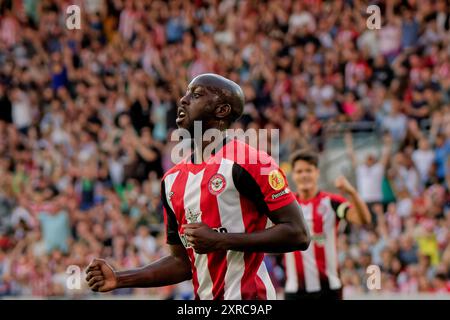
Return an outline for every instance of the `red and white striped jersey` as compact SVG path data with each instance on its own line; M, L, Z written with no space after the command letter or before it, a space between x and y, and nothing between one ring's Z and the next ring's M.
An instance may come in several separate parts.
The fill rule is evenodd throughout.
M340 220L344 218L351 204L342 196L321 191L314 197L306 201L299 199L297 194L297 199L302 209L305 220L309 228L311 236L311 243L306 251L296 251L284 254L284 258L286 277L285 292L289 293L316 292L326 289L340 289L342 285L338 273L338 266L336 245L337 239L337 227Z
M238 140L225 141L224 146L206 161L200 164L194 164L192 159L186 159L171 169L164 175L161 189L164 208L168 244L184 244L191 262L195 298L203 300L214 299L238 300L243 299L276 299L276 294L264 262L264 253L230 251L219 251L206 254L197 254L184 240L182 224L202 222L219 232L240 233L251 233L265 229L268 222L267 212L274 211L295 201L294 195L289 191L285 175L267 153L257 150ZM249 159L258 156L259 162L253 165ZM261 174L262 168L269 169L270 174ZM245 152L245 161L235 161L241 158Z

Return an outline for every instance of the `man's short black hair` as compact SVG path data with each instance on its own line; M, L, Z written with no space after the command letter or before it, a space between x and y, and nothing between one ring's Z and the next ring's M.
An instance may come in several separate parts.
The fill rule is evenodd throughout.
M318 168L319 162L319 157L317 152L311 149L301 149L296 151L291 155L290 159L291 167L293 168L296 162L300 160L304 161Z

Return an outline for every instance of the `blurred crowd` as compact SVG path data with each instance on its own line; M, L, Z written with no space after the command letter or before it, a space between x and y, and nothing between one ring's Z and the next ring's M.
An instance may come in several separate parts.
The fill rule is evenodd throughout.
M172 166L170 151L174 144L168 138L175 127L176 106L191 77L206 72L216 72L241 84L246 97L245 113L235 127L280 129L280 161L284 164L293 150L307 145L323 152L327 144L327 128L346 123L351 131L344 134L350 161L353 165L358 189L371 208L375 224L364 229L343 225L338 241L339 259L345 295L366 292L367 265L378 264L382 273L381 292L450 292L450 3L445 0L370 1L381 8L381 28L372 30L367 27L367 1L278 0L272 1L202 0L190 1L58 0L5 0L0 5L0 295L55 296L88 294L84 283L81 290L69 290L66 284L68 266L76 265L83 269L93 257L103 257L118 269L141 266L167 254L159 189L161 175ZM351 133L369 128L370 135L382 136L383 151L381 157L372 154L361 160L352 143ZM167 288L118 290L113 294L146 294L164 298L189 298L189 284ZM66 29L67 7L74 4L81 8L81 30ZM275 283L281 289L284 275L279 258L268 255L267 260ZM369 127L354 124L369 123Z

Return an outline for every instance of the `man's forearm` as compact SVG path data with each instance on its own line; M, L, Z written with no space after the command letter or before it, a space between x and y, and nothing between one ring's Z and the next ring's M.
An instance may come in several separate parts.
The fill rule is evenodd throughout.
M364 201L360 196L357 191L355 191L349 193L351 199L351 203L358 215L360 220L361 224L370 224L371 222L371 215L368 208L366 203Z
M310 242L310 235L299 204L294 199L289 204L273 211L266 212L267 218L274 223L274 226L267 229L252 232L248 230L244 233L220 233L213 231L210 227L203 223L195 223L183 225L187 243L191 245L195 252L202 254L217 251L222 251L231 250L235 251L256 252L279 253L300 250L306 250Z
M159 260L144 267L130 270L116 272L117 280L117 288L148 287L157 287L175 284L187 280L191 279L192 276L190 266L188 266L179 258L172 256L167 256Z
M286 224L278 224L270 228L264 230L251 233L222 233L219 247L224 250L229 250L251 252L281 253L299 250L306 250L310 242L309 234L306 228L303 230L296 230L293 226Z

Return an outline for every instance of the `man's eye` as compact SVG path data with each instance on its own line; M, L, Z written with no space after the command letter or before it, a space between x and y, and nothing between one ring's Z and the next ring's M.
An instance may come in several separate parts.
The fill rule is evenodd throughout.
M193 96L195 98L199 98L201 95L197 93L194 93Z

